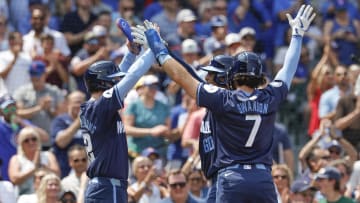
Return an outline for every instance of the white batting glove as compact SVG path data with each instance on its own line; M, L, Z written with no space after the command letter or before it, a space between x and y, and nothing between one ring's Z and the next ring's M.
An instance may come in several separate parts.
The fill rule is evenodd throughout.
M135 27L131 27L132 32L131 33L132 37L133 35L134 41L134 42L140 44L145 49L149 48L148 47L148 43L145 35L146 28L144 26L138 25Z
M308 29L311 23L317 14L313 13L313 8L309 5L302 5L295 18L295 19L292 18L290 14L287 13L286 15L288 19L290 25L292 29L292 35L298 35L303 36L304 34Z

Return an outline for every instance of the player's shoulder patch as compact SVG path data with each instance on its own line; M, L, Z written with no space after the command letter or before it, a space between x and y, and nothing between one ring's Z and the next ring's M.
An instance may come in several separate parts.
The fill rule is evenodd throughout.
M275 81L272 81L270 84L271 86L276 87L281 87L284 83L281 81L277 81L279 80Z
M213 93L217 92L220 88L216 86L209 84L204 84L204 90L208 92L209 93Z
M115 89L111 88L103 92L103 97L107 98L111 98L113 94L113 90Z

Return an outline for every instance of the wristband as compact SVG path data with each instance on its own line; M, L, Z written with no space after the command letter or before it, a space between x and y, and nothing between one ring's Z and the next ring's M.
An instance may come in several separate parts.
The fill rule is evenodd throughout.
M161 66L168 60L172 58L170 55L166 54L167 55L159 55L157 59L158 59L158 61Z

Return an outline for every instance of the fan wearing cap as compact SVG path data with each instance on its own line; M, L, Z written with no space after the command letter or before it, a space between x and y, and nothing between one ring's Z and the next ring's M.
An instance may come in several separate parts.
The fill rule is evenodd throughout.
M87 93L83 79L83 75L91 64L97 61L102 60L109 60L109 51L106 46L106 31L104 27L100 26L95 26L90 32L89 30L85 36L83 47L78 51L72 59L70 63L70 71L74 77L78 89L83 92Z
M200 58L200 53L201 51L198 44L195 40L191 39L186 39L182 42L181 47L181 49L182 57L185 63L189 64L194 70L198 75L201 78L205 78L206 73L203 70L199 69L200 66L203 60L201 59Z
M318 190L311 184L313 183L308 180L303 178L299 178L294 181L291 186L289 203L312 203L314 198L315 192Z
M225 41L224 41L228 30L227 29L227 20L226 16L220 15L216 15L218 16L213 16L210 21L212 32L211 31L211 36L205 39L203 47L206 55L211 54L215 51L218 51L215 49L220 49L225 50Z
M199 43L200 45L201 41L200 37L196 35L195 30L195 25L197 18L191 9L183 9L178 12L176 17L177 27L177 31L168 35L165 39L168 43L168 46L171 51L178 56L181 56L181 46L182 42L186 39L192 39L196 41L198 45ZM200 53L201 51L199 48L198 52Z
M33 61L29 67L28 66L28 71L31 79L31 83L20 87L14 93L14 98L17 102L18 111L17 112L19 116L29 119L33 124L44 129L48 133L50 133L50 126L52 119L56 116L58 112L61 108L63 104L64 100L64 96L61 90L56 86L46 83L45 64L40 61ZM49 143L44 144L48 145Z
M162 158L164 158L167 150L167 146L165 138L170 138L170 110L169 105L158 100L155 97L158 91L159 85L159 80L157 76L150 74L143 77L141 86L143 86L138 98L135 101L128 104L123 115L125 128L127 133L129 149L130 150L139 154L148 147L152 147L157 150Z
M233 56L240 52L238 51L241 46L240 36L236 33L230 33L226 35L225 39L225 43L227 47L227 53L231 56Z
M322 168L321 168L317 174L315 175L316 185L319 189L320 193L325 197L317 202L322 203L332 202L337 203L353 203L353 200L342 195L340 191L340 183L341 175L338 169L334 167L329 166Z
M256 42L256 31L251 27L245 27L240 30L239 35L240 41L246 52L247 51L254 51L254 49Z
M0 117L3 117L0 120L0 159L3 160L4 165L1 168L1 173L4 180L9 180L8 174L8 170L7 170L10 157L16 153L16 148L15 137L22 128L26 126L31 126L40 136L42 142L45 142L49 140L49 136L47 132L40 128L33 125L30 121L23 119L16 115L17 108L16 105L16 101L9 95L5 95L0 98Z

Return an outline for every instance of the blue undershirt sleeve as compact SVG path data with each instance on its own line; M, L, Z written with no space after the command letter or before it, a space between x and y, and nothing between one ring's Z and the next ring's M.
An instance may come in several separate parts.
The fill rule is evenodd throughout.
M276 75L274 80L280 80L286 83L286 84L289 90L290 88L291 82L295 74L298 64L300 58L302 42L302 37L298 35L294 36L293 34L289 47L289 48L286 54L283 67L280 70Z
M131 65L128 71L124 77L125 78L122 78L120 82L115 85L115 90L117 91L117 95L119 96L121 100L123 100L127 94L141 77L147 72L155 61L155 58L153 52L149 49L148 49Z
M125 55L121 62L118 66L119 67L121 72L127 73L130 67L134 62L136 58L136 55L132 53L129 50Z

